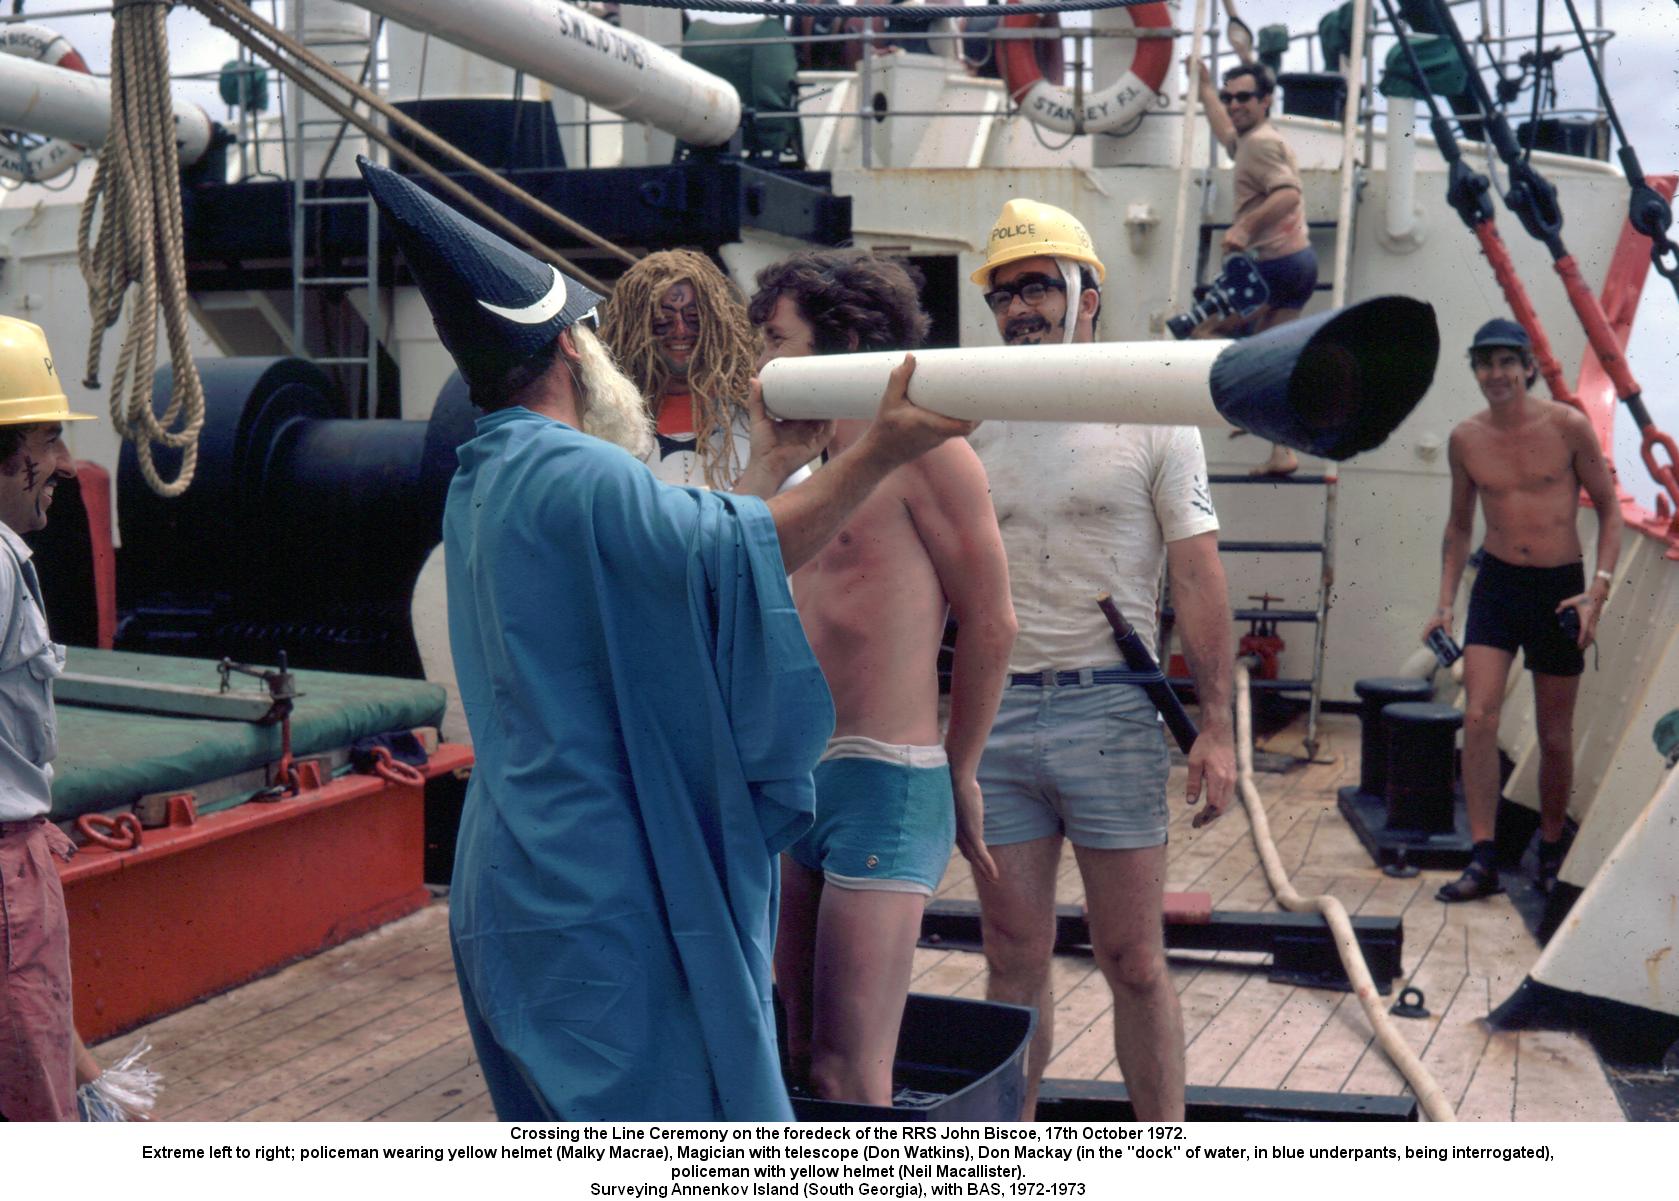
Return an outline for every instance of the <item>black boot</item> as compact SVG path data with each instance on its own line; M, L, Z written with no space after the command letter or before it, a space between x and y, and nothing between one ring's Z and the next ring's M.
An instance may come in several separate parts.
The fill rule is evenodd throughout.
M1535 881L1540 892L1549 896L1556 886L1560 869L1569 849L1569 841L1566 836L1554 842L1549 842L1541 838L1538 843L1537 854L1537 869Z
M1502 893L1496 861L1496 843L1490 840L1474 844L1471 861L1457 880L1443 886L1437 891L1437 899L1449 903L1461 902L1481 899Z

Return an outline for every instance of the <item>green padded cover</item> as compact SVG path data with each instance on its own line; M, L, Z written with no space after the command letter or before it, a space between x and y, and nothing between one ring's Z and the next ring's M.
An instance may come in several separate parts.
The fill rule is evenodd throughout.
M1436 95L1453 96L1467 93L1467 73L1462 59L1449 39L1425 34L1411 35L1410 41L1426 77L1429 89ZM1424 94L1414 77L1402 45L1395 44L1388 53L1379 89L1386 96L1422 99Z
M187 789L257 768L280 758L280 726L162 716L60 704L57 708L59 753L54 765L52 818L59 821L124 806L149 793ZM294 672L298 693L292 717L293 754L300 758L346 747L361 737L439 724L447 701L443 687L415 680L302 670ZM144 682L215 688L220 684L215 661L70 647L67 671ZM265 686L254 678L234 675L233 688L265 693Z
M768 17L756 24L722 24L700 20L692 20L684 36L683 58L733 84L748 115L757 112L788 112L794 108L794 78L799 67L794 47L784 41L764 40L752 45L711 45L715 41L738 41L742 39L785 39L787 31L780 20ZM799 130L796 117L750 119L743 122L743 146L748 154L779 155L793 147Z

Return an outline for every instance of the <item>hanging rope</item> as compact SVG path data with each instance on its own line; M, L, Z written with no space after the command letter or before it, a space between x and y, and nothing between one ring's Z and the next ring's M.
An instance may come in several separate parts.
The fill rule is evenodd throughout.
M131 286L138 287L129 306L127 328L111 383L110 408L117 435L134 444L143 478L163 497L181 496L191 483L196 467L198 440L204 419L204 394L190 349L178 158L171 91L165 4L157 0L116 0L114 22L110 132L79 222L77 248L93 321L85 385L97 388L105 332L117 322ZM169 404L161 417L154 412L151 395L160 308L168 341L173 376ZM182 452L176 479L165 482L153 462L156 445ZM103 218L97 242L92 241L96 209Z

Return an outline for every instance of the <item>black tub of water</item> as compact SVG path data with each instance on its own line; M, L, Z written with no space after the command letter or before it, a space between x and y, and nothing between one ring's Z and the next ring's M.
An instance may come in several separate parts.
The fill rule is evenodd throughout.
M1018 1120L1024 1096L1026 1054L1037 1015L1032 1008L912 993L907 1001L894 1068L894 1102L888 1107L821 1100L794 1086L790 1089L796 1119L803 1121L1001 1121Z

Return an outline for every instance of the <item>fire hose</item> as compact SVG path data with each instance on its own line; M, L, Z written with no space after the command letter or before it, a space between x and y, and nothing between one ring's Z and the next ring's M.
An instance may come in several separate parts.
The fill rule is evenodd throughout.
M1249 818L1252 838L1269 886L1281 907L1288 912L1318 912L1330 930L1349 983L1372 1028L1377 1044L1410 1086L1425 1115L1432 1121L1456 1121L1456 1113L1436 1081L1394 1026L1382 1004L1343 903L1329 894L1303 898L1291 884L1272 837L1264 805L1252 774L1252 721L1248 663L1238 658L1235 671L1238 790ZM1129 668L1158 678L1143 687L1155 702L1181 750L1188 754L1198 731L1140 638L1105 593L1097 602L1113 630L1115 640Z

